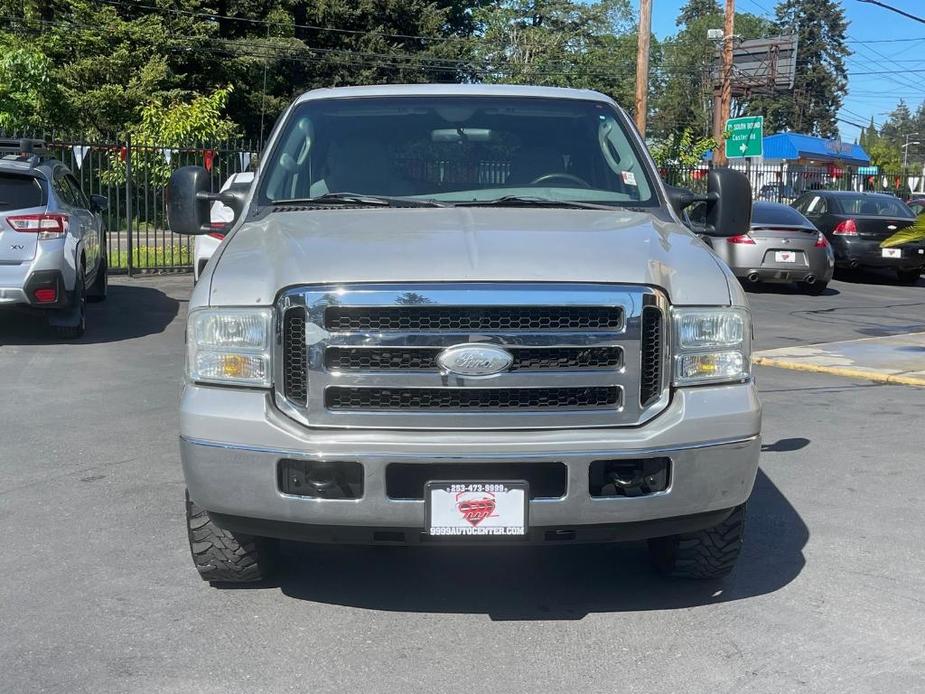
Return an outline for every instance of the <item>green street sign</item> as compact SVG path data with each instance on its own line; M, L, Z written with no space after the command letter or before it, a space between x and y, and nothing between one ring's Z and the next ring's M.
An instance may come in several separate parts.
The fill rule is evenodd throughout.
M763 153L763 116L746 116L748 117L732 118L726 121L726 131L725 152L727 158L760 157Z

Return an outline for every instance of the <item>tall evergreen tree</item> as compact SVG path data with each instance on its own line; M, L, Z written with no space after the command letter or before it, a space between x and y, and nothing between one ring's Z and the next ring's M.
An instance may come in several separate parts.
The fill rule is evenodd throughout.
M722 14L723 11L716 0L688 0L688 2L682 7L676 20L676 26L681 27L688 27L695 21L711 15Z
M837 115L847 91L847 78L845 60L850 53L846 45L847 22L841 4L836 0L781 0L776 7L777 24L781 33L795 33L798 37L797 68L792 92L761 100L768 132L789 130L819 135L825 137L835 137L838 132Z

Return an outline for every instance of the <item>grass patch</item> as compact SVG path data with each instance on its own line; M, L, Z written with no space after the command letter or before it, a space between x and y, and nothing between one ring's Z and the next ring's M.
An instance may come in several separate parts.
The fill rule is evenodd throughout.
M134 269L147 270L165 268L192 267L192 255L190 250L186 245L166 246L168 247L144 246L132 249L132 265ZM109 267L113 269L128 269L128 251L124 250L111 250L108 257Z

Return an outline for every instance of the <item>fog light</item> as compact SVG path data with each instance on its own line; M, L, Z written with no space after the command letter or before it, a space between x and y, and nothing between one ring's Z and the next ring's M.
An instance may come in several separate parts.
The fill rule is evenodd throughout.
M33 291L33 295L37 303L54 303L57 299L57 291L55 287L45 287L43 288L39 288Z

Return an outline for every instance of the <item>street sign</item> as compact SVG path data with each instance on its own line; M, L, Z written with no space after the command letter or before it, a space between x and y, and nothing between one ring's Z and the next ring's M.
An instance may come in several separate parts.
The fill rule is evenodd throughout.
M727 159L749 157L760 157L763 153L763 116L746 116L748 117L732 118L727 120L726 125L727 138L725 142L725 151Z

